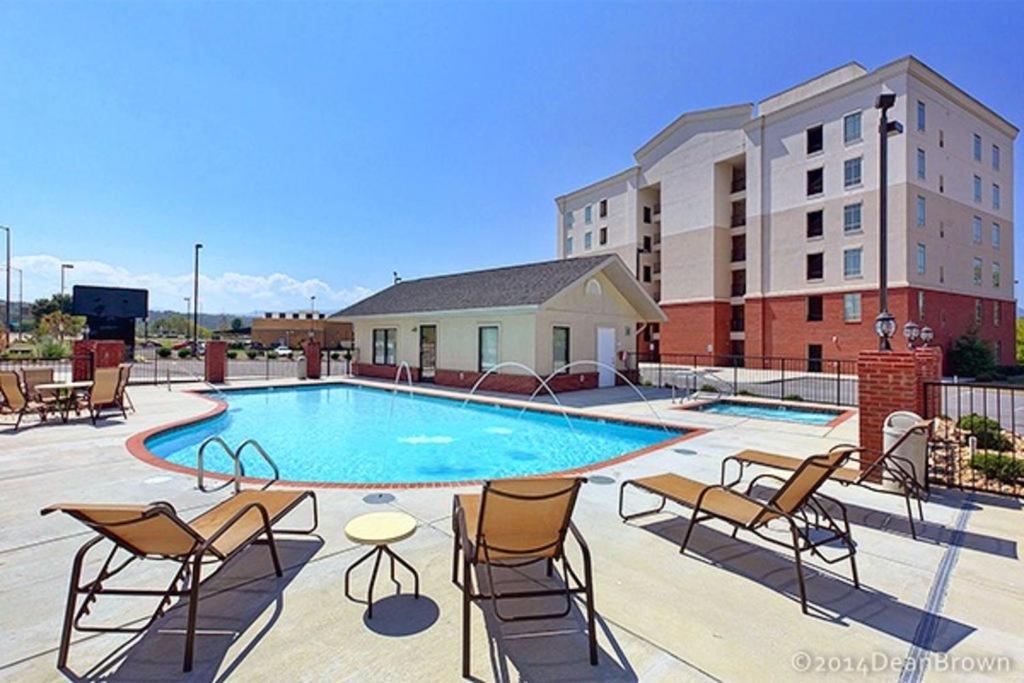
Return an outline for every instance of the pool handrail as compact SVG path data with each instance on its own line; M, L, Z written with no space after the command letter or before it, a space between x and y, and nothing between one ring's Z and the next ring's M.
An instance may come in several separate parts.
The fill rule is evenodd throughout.
M211 436L202 442L197 453L197 487L201 492L210 493L218 491L234 483L234 489L236 493L240 490L240 481L245 472L234 450L219 436ZM214 443L220 446L234 463L234 475L220 485L207 489L204 483L205 470L204 461L204 456L206 448Z

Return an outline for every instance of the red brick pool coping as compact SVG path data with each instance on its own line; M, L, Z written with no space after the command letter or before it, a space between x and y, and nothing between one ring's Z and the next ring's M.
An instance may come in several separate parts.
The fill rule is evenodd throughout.
M209 396L205 390L188 390L188 392L213 404L210 409L198 415L155 426L133 435L124 444L131 455L148 464L169 471L196 476L198 470L170 462L152 453L144 444L148 439L164 432L214 418L227 410L228 405L225 401ZM333 482L290 480L278 480L275 485L306 488L359 490L452 488L483 485L484 480L466 480L435 482ZM585 474L628 461L699 436L709 430L677 425L672 431L686 429L684 433L644 448L581 467L533 476L541 478ZM526 407L520 402L513 402L489 396L468 396L414 386L413 393L450 399L468 399L476 403L490 404L510 408ZM663 427L660 423L650 420L628 418L621 415L590 413L566 406L567 414L586 419L649 427ZM225 393L232 391L273 388L290 388L341 383L391 390L393 386L372 382L346 380L342 382L300 383L279 384L257 387L226 387L218 390ZM527 408L535 412L562 412L558 407L538 403ZM232 476L208 471L204 476L218 481L229 481ZM265 484L268 480L242 476L241 482L252 485Z

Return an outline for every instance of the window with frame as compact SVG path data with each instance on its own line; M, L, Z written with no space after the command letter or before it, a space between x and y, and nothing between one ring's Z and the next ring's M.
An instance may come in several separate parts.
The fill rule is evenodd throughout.
M980 135L974 133L973 138L973 154L974 160L980 162L982 158L982 139Z
M807 196L812 196L822 194L824 190L824 168L818 168L816 169L807 170Z
M806 129L806 153L809 155L823 151L823 126L819 125Z
M608 227L601 227L599 231L599 244L603 245L607 244L608 234Z
M574 224L574 215L572 211L565 211L563 218L563 222L566 229L571 229Z
M806 254L806 280L819 280L824 278L824 253Z
M603 218L607 217L608 211L608 199L602 199L599 203L599 217Z
M999 326L1001 322L1001 309L1000 302L996 301L993 304L993 326Z
M996 145L992 145L991 156L991 162L993 170L1000 171L1000 165L1001 161L1000 156L1000 148Z
M1000 224L993 222L992 227L991 237L992 247L995 249L999 249L1001 244L1001 229Z
M973 198L976 203L980 203L982 200L982 180L980 176L974 175L973 178Z
M843 120L843 127L844 143L848 144L860 141L862 136L861 125L861 112L855 112L845 116Z
M992 269L992 286L995 288L999 288L1001 284L1001 267L999 262L993 261L991 265Z
M857 233L862 231L862 204L861 202L844 206L844 233L847 234Z
M924 196L918 195L916 204L917 208L917 226L922 227L926 226L926 199Z
M926 179L926 155L924 150L919 147L916 151L916 166L917 178L922 180Z
M849 278L860 277L862 274L862 248L857 248L845 249L843 253L844 271L844 277Z
M994 210L1001 210L1001 195L1000 186L997 184L993 184L991 190L992 188L992 206Z
M981 299L975 299L975 324L981 325L983 321L983 307Z
M861 293L848 293L843 296L844 310L844 322L861 322Z
M853 159L849 159L844 162L844 187L848 188L860 185L862 181L862 158L858 157Z
M917 273L923 276L926 272L926 245L918 243L917 248Z
M806 300L806 320L810 322L823 321L823 297L819 295L815 295L813 296L808 296Z
M570 363L570 328L566 326L555 326L552 333L553 365L553 369L558 369Z
M982 234L982 219L978 216L974 216L972 219L972 242L975 244L981 244L983 239Z
M981 258L973 258L973 282L975 286L981 286L983 279L983 263Z
M499 363L499 326L480 326L478 329L478 371L485 372Z
M652 282L652 271L651 266L647 265L643 265L643 282L648 283Z
M592 220L592 205L589 204L584 207L584 218L585 224L591 224Z
M806 234L807 238L814 238L823 236L823 210L817 210L806 213Z
M565 239L565 255L567 256L572 255L573 251L573 237L568 235Z
M592 249L592 231L587 231L584 235L584 250L586 251Z
M926 130L926 106L924 102L918 99L917 104L917 117L916 115L917 130L922 132Z
M650 253L652 250L652 236L646 234L643 238L643 251L646 253Z
M393 328L384 328L380 329L374 329L372 333L373 341L373 363L376 365L396 365L396 349L397 329Z
M646 224L650 224L652 221L652 211L651 207L645 206L643 208L643 222Z
M925 316L925 292L920 290L917 292L917 296L918 318L924 322Z

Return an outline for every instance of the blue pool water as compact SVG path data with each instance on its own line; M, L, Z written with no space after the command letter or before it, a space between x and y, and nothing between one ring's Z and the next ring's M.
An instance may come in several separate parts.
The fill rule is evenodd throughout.
M811 425L826 425L844 412L824 409L816 409L802 408L784 405L764 405L737 401L719 400L694 407L698 411L741 417L790 422Z
M199 444L209 436L220 435L234 448L247 438L255 438L279 465L282 480L365 483L412 482L436 482L532 475L568 470L607 460L678 436L680 432L647 427L536 412L472 403L465 406L459 401L346 385L265 389L226 392L229 409L218 417L156 435L145 442L152 454L185 467L195 467ZM206 469L230 474L231 461L212 447L206 450ZM254 452L243 460L249 476L266 477L271 473Z

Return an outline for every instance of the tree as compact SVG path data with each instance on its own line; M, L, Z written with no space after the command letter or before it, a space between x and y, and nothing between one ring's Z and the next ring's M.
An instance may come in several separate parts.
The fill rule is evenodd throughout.
M232 332L239 332L243 327L243 321L238 317L232 319L230 324Z
M995 360L993 350L983 341L978 338L978 330L976 326L972 326L966 333L954 341L949 353L949 360L951 369L954 374L963 376L974 377L991 373L995 367Z
M1019 364L1024 364L1024 318L1018 318L1016 321L1016 359Z
M84 323L84 318L73 316L58 310L56 310L45 315L40 319L38 327L38 332L40 336L47 336L55 338L62 343L66 337L77 337L80 333Z
M30 313L38 328L42 319L45 316L58 311L70 315L72 311L72 301L70 295L64 294L55 294L48 298L40 298L33 302L30 307Z

